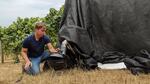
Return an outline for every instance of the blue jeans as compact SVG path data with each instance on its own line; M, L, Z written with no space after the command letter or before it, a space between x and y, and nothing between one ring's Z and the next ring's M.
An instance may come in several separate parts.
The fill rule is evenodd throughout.
M40 64L42 61L47 59L50 55L51 54L47 51L44 51L46 52L42 52L44 53L40 56L36 58L29 58L32 64L32 66L25 71L26 73L31 75L35 75L39 73L40 73Z

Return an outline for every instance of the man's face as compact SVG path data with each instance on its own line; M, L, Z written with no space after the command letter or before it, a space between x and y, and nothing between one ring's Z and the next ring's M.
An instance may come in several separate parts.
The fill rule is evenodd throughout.
M43 37L44 34L45 36L46 28L43 27L39 29L36 29L36 33L38 36L39 37Z

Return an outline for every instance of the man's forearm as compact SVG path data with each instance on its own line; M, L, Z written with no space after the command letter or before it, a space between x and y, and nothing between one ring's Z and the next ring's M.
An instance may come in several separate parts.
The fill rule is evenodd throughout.
M50 49L48 50L52 53L56 53L57 52L56 49Z
M30 61L27 55L27 53L23 52L21 52L22 55L25 61L25 62L29 62Z
M49 51L53 53L58 51L50 44L52 43L49 43L48 45L47 43Z

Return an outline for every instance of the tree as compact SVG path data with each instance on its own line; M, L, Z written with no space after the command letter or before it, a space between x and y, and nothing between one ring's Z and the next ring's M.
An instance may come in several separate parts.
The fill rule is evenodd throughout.
M49 12L44 19L44 21L47 25L47 30L48 28L47 33L47 34L51 36L52 42L54 46L56 46L56 42L58 41L57 37L59 36L57 36L59 29L59 27L62 15L64 10L64 6L63 6L59 9L61 10L57 10L53 8L50 8Z

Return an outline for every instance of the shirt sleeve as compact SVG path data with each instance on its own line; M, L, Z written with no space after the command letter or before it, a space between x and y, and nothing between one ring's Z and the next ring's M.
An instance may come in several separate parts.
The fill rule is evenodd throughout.
M23 42L22 45L23 48L28 48L29 46L29 41L27 37Z
M44 36L45 45L46 44L51 43L51 39L47 36Z

